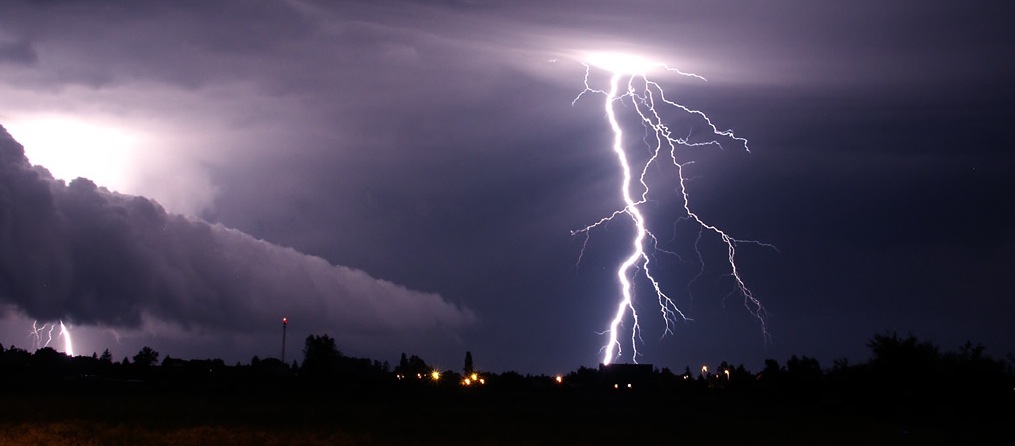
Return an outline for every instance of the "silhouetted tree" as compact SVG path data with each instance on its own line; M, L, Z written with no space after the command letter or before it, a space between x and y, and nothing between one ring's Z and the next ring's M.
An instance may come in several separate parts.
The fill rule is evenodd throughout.
M424 375L430 372L432 368L420 357L416 355L411 355L409 359L409 364L410 370L419 373L423 373Z
M339 365L339 360L342 356L336 346L335 340L326 334L318 336L316 335L310 335L306 338L303 352L304 358L302 366L302 370L305 375L312 378L322 378L337 372Z
M293 371L288 365L277 358L268 357L262 360L255 356L251 361L250 369L253 371L254 376L263 381L272 382L278 382L292 375Z
M922 416L932 407L929 403L942 397L942 387L949 384L941 374L941 356L938 347L927 341L921 341L911 335L902 339L895 332L876 336L867 344L874 354L868 365L868 370L866 387L872 392L871 397L880 400L884 406L899 405L906 408L906 413L912 416ZM927 389L936 389L932 393Z
M497 378L499 385L506 389L515 390L523 389L526 384L526 378L520 374L514 371L507 371L500 374Z
M833 361L833 365L832 370L844 370L849 368L850 366L848 358L841 358Z
M134 364L135 364L141 367L149 367L157 363L160 354L152 348L148 346L144 346L137 354L133 356Z
M396 369L396 373L403 374L407 373L409 367L409 363L406 354L403 352L400 357L399 364Z
M5 351L0 351L0 376L18 379L30 374L32 359L32 354L11 344L11 346Z
M473 359L471 351L467 351L465 356L464 365L464 374L469 375L474 371L473 364Z
M431 367L426 364L425 361L416 355L412 355L407 358L404 353L403 353L400 359L399 366L395 368L395 373L408 378L419 379L426 378L432 371Z
M798 357L794 355L787 361L786 370L788 378L792 381L798 383L815 384L821 379L822 373L818 360L805 356Z
M761 379L776 379L783 371L777 360L773 359L765 359L764 363L765 365L761 373Z
M104 363L107 364L112 364L113 360L112 356L108 348L107 348L99 358L99 361Z
M983 345L967 341L956 353L947 353L941 358L943 379L947 380L950 384L953 398L971 401L979 399L986 403L986 399L999 398L1015 385L1015 379L1010 368L1001 360L995 360L984 353L985 349Z
M581 365L578 369L569 373L565 376L565 380L571 385L579 387L591 388L597 385L599 380L599 370Z
M783 390L788 392L790 396L800 399L809 400L817 399L820 395L819 391L824 374L817 359L805 356L799 356L793 355L787 362L783 374L781 386Z
M33 372L36 376L46 378L53 378L58 376L63 373L67 372L70 364L70 357L50 347L45 347L37 350L32 356L32 366Z
M940 356L938 347L929 342L918 340L911 335L901 340L895 332L884 335L876 335L867 345L872 351L874 355L870 364L882 371L893 373L905 373L910 376L914 373L924 373L932 371Z

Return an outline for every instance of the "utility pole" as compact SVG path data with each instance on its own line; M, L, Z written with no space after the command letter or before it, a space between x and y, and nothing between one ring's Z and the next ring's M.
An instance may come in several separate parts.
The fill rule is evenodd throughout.
M285 363L285 358L286 336L286 331L288 322L287 317L283 317L282 321L283 325L282 348L281 360L284 365Z

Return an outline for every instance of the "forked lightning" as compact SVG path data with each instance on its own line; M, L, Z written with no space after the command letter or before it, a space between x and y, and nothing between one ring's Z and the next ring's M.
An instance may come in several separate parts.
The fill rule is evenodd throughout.
M616 156L622 175L619 191L625 207L573 233L587 236L591 230L622 215L630 219L635 228L630 243L630 252L617 268L616 274L621 296L607 330L608 341L603 347L602 364L610 364L623 353L618 335L624 320L631 318L631 360L637 363L640 334L639 317L635 304L634 279L641 276L650 287L658 302L659 310L665 323L664 334L672 334L675 323L690 320L666 293L654 274L649 253L657 250L658 240L649 228L641 208L649 199L650 187L646 177L651 165L668 156L676 171L676 187L682 200L684 219L695 222L701 231L715 234L726 246L729 272L733 279L736 291L743 295L745 307L759 320L764 338L769 339L764 307L743 281L736 263L736 248L741 242L773 247L756 241L735 239L718 227L708 223L692 210L683 170L691 161L680 161L678 147L721 146L720 139L734 142L749 151L747 139L734 135L733 130L720 130L705 113L667 99L661 86L647 77L650 71L657 70L706 81L702 76L678 70L640 57L617 53L591 53L584 56L585 88L573 101L572 105L587 94L601 94L604 98L603 107L613 135L612 149ZM651 152L645 161L632 166L628 150L625 146L624 130L616 113L622 105L636 113L646 131L645 139ZM710 132L709 137L692 142L689 136L676 136L659 111L664 107L676 110L701 121ZM593 68L611 72L608 88L598 89L590 85L590 74ZM694 247L700 262L702 258L696 241Z

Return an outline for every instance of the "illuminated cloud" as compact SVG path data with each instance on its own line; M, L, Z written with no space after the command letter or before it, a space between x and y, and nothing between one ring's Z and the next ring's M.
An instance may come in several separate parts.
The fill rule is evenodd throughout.
M452 337L475 321L473 313L433 293L419 292L372 276L360 270L330 264L323 259L258 240L246 234L194 218L167 213L155 202L143 197L113 193L81 177L67 184L56 180L41 166L30 166L20 145L2 130L0 144L0 302L11 304L28 317L118 328L139 329L150 320L178 326L184 332L238 334L258 332L275 325L282 314L299 321L302 327L356 339L368 345L389 344L399 340L423 336Z
M888 327L932 334L945 344L970 339L1013 351L1007 322L1015 317L1003 278L1011 268L1011 211L998 192L1011 190L1011 136L1002 130L1010 122L1011 62L1013 3L924 2L918 12L903 2L695 2L683 0L438 1L213 0L196 2L54 1L6 0L0 12L0 120L22 144L16 123L54 115L137 137L124 164L115 163L124 183L119 196L83 184L55 187L41 174L5 163L3 196L36 197L2 204L4 222L32 221L34 256L3 264L4 287L40 280L17 274L70 275L69 242L85 243L81 236L37 231L84 225L52 210L84 197L127 215L113 221L134 229L145 207L181 241L201 236L223 249L256 251L262 260L291 262L277 274L334 277L425 306L419 320L385 312L378 326L451 320L457 302L481 315L464 340L495 369L540 372L576 366L599 357L601 322L616 288L600 268L612 268L623 226L611 225L576 266L580 242L569 233L619 208L615 167L599 101L572 102L582 89L584 55L598 51L635 55L704 76L708 82L658 70L651 73L678 100L751 137L752 154L736 149L695 153L690 185L701 211L737 235L774 243L785 253L758 259L743 251L750 282L772 311L774 347L763 350L752 321L715 323L740 314L704 297L693 302L693 323L659 344L647 339L645 353L674 369L715 359L753 361L819 351L828 359L867 353L843 350ZM290 316L290 352L303 334L329 332L371 331L338 310L338 299L317 299L317 286L292 287L284 299L239 305L234 315L219 314L230 302L269 294L239 281L227 282L224 255L192 243L169 246L154 230L137 231L125 246L153 245L163 256L139 255L124 268L171 270L132 287L157 291L104 316L75 307L81 321L115 317L139 327L99 341L105 330L67 320L79 353L111 347L118 357L148 343L191 336L192 344L160 349L173 356L222 355L220 333L234 333L236 360L278 352L279 317ZM410 337L434 352L403 348L451 367L461 361L462 345L411 334L406 327L395 345ZM18 313L59 316L19 295L0 300L0 313ZM32 319L11 323L0 320L0 343L24 345ZM667 256L659 256L675 284L698 271ZM391 287L328 264L353 266L423 293ZM268 316L284 301L299 303L310 319L292 313ZM277 273L243 259L242 277ZM176 302L182 283L189 283L200 302ZM714 297L714 281L698 280L693 295ZM652 201L653 221L667 222L669 206ZM602 62L616 71L641 71L622 59ZM361 355L392 360L400 354L361 348ZM201 260L212 266L188 271L178 265ZM167 211L131 199L130 195L151 198ZM593 81L606 82L610 73L593 68ZM316 261L259 240L321 257ZM268 334L246 335L264 322ZM13 181L7 171L36 178Z

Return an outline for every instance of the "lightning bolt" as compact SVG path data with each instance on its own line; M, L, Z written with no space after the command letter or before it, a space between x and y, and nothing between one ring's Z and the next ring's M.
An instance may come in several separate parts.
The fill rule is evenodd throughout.
M769 338L764 307L744 282L737 267L736 252L738 244L749 243L774 248L774 246L754 240L741 240L734 238L718 227L707 222L692 210L683 169L694 161L680 162L677 149L710 146L722 148L720 139L733 141L749 152L748 140L735 135L732 130L720 130L705 113L667 99L661 86L647 77L647 72L658 69L703 81L704 77L631 55L608 53L591 53L582 62L585 67L584 90L572 101L572 105L587 94L598 94L604 97L603 106L613 137L612 147L622 174L620 194L625 207L581 229L572 231L572 235L583 234L587 245L590 231L618 217L627 217L635 227L630 243L630 252L617 268L616 276L621 296L605 334L609 339L603 347L603 364L609 364L622 354L621 342L618 336L624 321L630 318L632 325L630 337L633 361L637 363L639 342L641 338L639 315L635 306L635 278L639 276L652 288L665 326L663 335L672 334L677 322L691 320L665 292L653 272L651 252L671 253L660 249L658 239L649 228L641 208L649 199L650 188L647 176L651 166L668 157L676 171L676 188L681 199L684 214L680 219L694 222L699 228L699 235L693 246L702 266L698 276L704 272L704 261L698 245L704 233L712 233L725 244L729 271L734 283L734 292L742 294L746 308L758 320L766 343ZM632 166L631 157L625 146L624 132L617 115L617 108L622 105L634 110L646 132L644 140L650 149L649 155L645 161ZM691 132L682 137L675 135L659 110L664 108L680 111L703 122L711 135L703 140L691 141ZM590 74L593 66L611 73L608 89L595 89L590 84ZM578 258L580 263L585 248L584 244Z
M30 329L29 335L33 340L36 349L47 347L52 339L52 331L54 329L47 324L43 324L39 327L37 321L33 321L31 331ZM43 339L44 335L46 339Z
M54 336L54 332L59 326L59 330L56 334L56 338L63 338L64 342L64 353L74 357L73 343L70 331L62 321L55 323L45 323L39 326L37 321L33 321L29 335L33 340L36 350L47 347L52 343Z
M64 339L64 351L67 355L71 356L75 356L71 335L69 330L63 322L64 321L59 322L60 329L59 336Z

